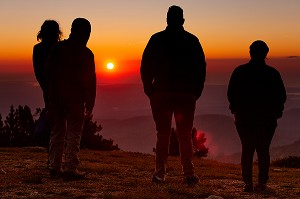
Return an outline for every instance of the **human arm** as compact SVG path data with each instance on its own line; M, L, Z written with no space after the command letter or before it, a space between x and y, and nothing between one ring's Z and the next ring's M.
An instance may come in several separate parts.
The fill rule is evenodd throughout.
M236 72L237 74L236 70L234 70L230 78L227 90L227 98L229 102L229 109L230 109L232 114L236 113L235 112L236 102L235 103L236 87L236 83L237 85L236 80L237 82L236 76Z
M86 82L86 92L87 90L86 97L86 105L85 103L86 113L89 114L93 111L93 109L95 104L96 92L96 78L95 67L94 56L91 52L90 58L88 59L87 66L87 75L85 80Z
M196 85L195 96L197 100L201 95L203 90L206 77L206 64L204 52L202 47L198 39L197 38L196 47L196 57L197 63L196 76L197 83Z
M283 113L284 107L284 103L285 103L287 98L286 93L285 87L282 79L279 72L276 72L275 91L276 106L275 115L277 119L281 118Z
M152 85L155 75L155 43L153 37L152 35L143 53L140 70L140 73L144 88L144 91L147 96L150 97L152 92L154 91L153 84Z

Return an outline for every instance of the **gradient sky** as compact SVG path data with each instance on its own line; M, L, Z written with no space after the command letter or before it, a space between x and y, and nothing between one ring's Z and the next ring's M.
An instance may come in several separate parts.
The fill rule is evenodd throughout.
M96 67L98 72L105 72L105 64L110 61L114 62L116 66L115 73L136 71L143 51L147 42L152 34L164 29L166 25L166 13L169 6L178 5L183 8L186 21L184 26L186 30L194 34L199 38L208 59L223 58L248 58L248 47L254 40L263 39L270 47L269 57L300 56L300 0L294 0L205 0L179 0L175 1L165 0L76 0L0 0L1 29L0 34L0 73L33 71L31 62L32 48L37 42L35 37L45 19L53 19L58 21L64 34L63 38L67 38L70 32L70 27L74 17L86 17L92 23L92 33L88 46L95 54Z

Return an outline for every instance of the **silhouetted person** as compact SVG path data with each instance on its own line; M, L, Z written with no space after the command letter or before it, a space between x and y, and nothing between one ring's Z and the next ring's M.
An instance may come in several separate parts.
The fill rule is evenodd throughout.
M47 151L49 150L50 128L49 124L46 117L47 111L49 107L49 101L48 96L49 86L47 82L46 75L45 66L46 60L50 52L55 45L60 41L62 33L60 30L59 24L54 20L46 20L42 25L40 30L37 35L37 41L40 41L40 43L36 44L33 49L33 64L35 76L43 92L44 106L45 107L40 114L39 123L35 131L35 138L38 145L45 146L47 147Z
M165 165L167 161L172 119L174 114L180 147L181 161L185 178L184 182L188 184L195 184L200 180L194 173L194 167L192 163L193 151L191 133L193 125L195 107L196 101L200 96L202 92L205 80L206 72L206 65L204 53L197 37L184 30L183 25L184 24L183 11L179 6L171 6L168 11L167 16L167 25L166 29L153 35L150 39L144 51L140 70L145 94L149 97L152 110L153 117L156 124L157 135L156 152L156 164L155 171L152 180L155 183L165 182L166 169Z
M35 76L43 92L43 95L46 111L49 105L48 98L48 93L49 87L47 82L46 75L45 66L46 60L52 48L60 41L62 33L60 30L59 24L54 20L46 20L42 25L40 30L37 35L37 41L40 41L40 43L36 44L33 49L33 64Z
M252 43L250 47L250 53L251 59L249 63L239 66L233 71L228 87L228 99L230 103L230 109L235 118L235 123L242 145L242 155L241 159L243 180L245 184L244 191L249 192L253 191L252 171L253 157L255 150L257 151L259 172L258 177L258 183L255 188L257 191L264 191L266 188L266 184L269 178L268 171L269 173L270 161L269 148L277 125L277 121L282 115L286 98L286 93L284 85L279 72L271 66L266 65L265 61L269 48L265 42L259 40Z
M49 94L50 104L49 113L51 122L52 132L51 131L49 158L50 166L50 178L62 177L62 157L64 152L65 156L65 165L66 169L63 174L66 179L81 179L85 177L85 174L77 170L79 163L78 154L80 150L80 143L84 120L85 113L88 114L92 112L94 105L96 93L96 80L94 58L92 51L86 46L90 36L91 28L89 21L83 18L78 18L73 21L70 35L68 39L60 42L53 48L48 58L46 66L49 85Z

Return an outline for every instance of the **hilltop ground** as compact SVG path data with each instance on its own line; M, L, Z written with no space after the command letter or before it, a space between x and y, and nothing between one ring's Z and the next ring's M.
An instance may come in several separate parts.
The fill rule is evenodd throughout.
M242 192L243 184L241 180L241 173L239 165L221 163L203 159L195 159L194 162L197 173L201 180L200 184L194 187L188 187L182 184L182 178L179 157L170 157L169 161L169 169L166 183L158 186L151 183L151 178L154 168L154 156L146 154L125 152L121 151L104 152L85 150L80 151L81 163L81 170L88 172L87 179L80 181L72 181L54 180L50 179L46 165L47 154L43 148L34 148L0 148L0 198L75 198L79 199L90 198L137 198L141 199L146 198L206 198L212 195L220 196L226 198L300 198L300 170L296 169L276 168L272 167L270 173L271 180L267 192L263 194L248 194ZM255 177L257 174L257 168L255 165Z

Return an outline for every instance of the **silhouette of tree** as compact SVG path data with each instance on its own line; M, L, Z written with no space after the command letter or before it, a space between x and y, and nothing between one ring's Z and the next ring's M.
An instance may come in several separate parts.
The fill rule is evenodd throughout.
M98 133L102 130L102 126L97 124L97 121L93 121L93 116L94 115L90 114L86 116L84 123L83 131L81 141L81 148L85 149L100 150L104 151L119 150L119 149L118 145L114 145L113 142L113 140L109 139L109 140L102 138L104 137Z
M38 119L43 109L37 108L35 113L33 116L29 107L25 105L26 106L20 106L16 109L11 105L10 110L3 124L1 113L0 116L0 147L16 147L33 146L37 144L34 138L34 134L37 122L34 118ZM108 140L103 138L104 137L98 133L102 130L102 126L97 124L97 121L93 121L93 115L91 114L86 116L84 124L82 137L81 142L81 148L86 148L96 150L104 150L108 151L113 150L119 150L118 144L114 145L114 141L111 139Z
M2 116L0 113L0 146L5 146L3 147L8 146L9 146L10 135L5 131L4 130L4 124L2 120Z
M208 148L207 147L206 148L204 144L206 141L205 134L201 132L198 132L196 128L193 128L192 131L192 139L193 143L194 155L197 157L207 157L208 152Z
M25 105L24 107L19 105L17 109L14 109L13 105L12 107L11 105L10 111L5 121L4 120L5 125L3 128L4 137L8 142L1 146L7 146L18 147L29 146L33 144L32 141L33 134L34 128L34 121L29 107Z

